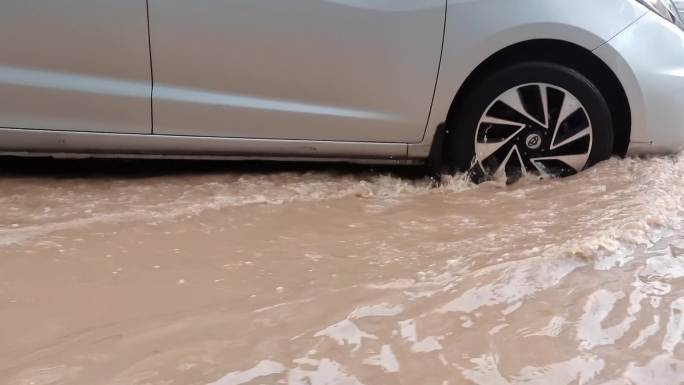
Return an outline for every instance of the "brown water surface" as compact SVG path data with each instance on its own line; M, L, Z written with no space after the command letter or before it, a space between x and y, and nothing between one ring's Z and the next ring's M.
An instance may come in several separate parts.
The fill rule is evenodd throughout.
M473 186L457 175L435 189L429 180L362 168L300 165L256 166L232 163L205 165L149 162L35 161L5 159L0 162L0 346L0 385L284 384L295 385L568 384L684 384L684 231L680 228L684 198L684 156L643 159L611 160L575 177L562 180L525 180L511 186L495 183Z

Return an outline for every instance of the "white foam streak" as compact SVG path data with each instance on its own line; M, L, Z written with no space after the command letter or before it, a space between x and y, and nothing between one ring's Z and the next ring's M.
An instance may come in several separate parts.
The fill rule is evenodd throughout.
M566 276L584 264L579 260L553 260L549 261L532 258L520 262L512 263L507 266L500 265L486 273L479 273L493 276L490 283L469 289L455 299L443 306L438 311L443 313L448 312L462 312L469 313L486 306L492 306L505 303L512 304L524 298L537 292L556 285Z
M155 188L152 193L148 187L139 186L136 180L98 192L75 196L74 190L86 189L87 185L70 186L70 189L47 189L43 197L46 201L54 203L62 202L64 207L59 210L36 208L36 212L21 212L22 216L17 219L33 218L32 223L15 228L11 227L0 228L0 247L23 242L35 237L59 231L84 227L98 223L129 222L143 219L147 221L162 221L188 216L196 216L208 210L214 210L252 205L280 205L297 202L315 202L353 197L382 201L401 196L432 193L464 191L475 187L462 175L445 177L445 182L437 189L433 188L433 182L427 178L414 180L387 175L341 175L322 173L290 173L273 174L247 174L238 178L214 176L189 178L184 184L172 180ZM6 195L0 198L0 204L6 207L12 206L16 202L23 202L23 195ZM209 181L197 181L193 179L209 179ZM78 205L73 204L75 199L79 200ZM113 208L106 212L109 205Z
M587 300L584 307L584 312L577 324L577 337L580 342L580 349L590 350L597 346L613 344L617 340L622 338L629 328L635 318L631 316L626 317L619 324L606 328L601 327L603 322L614 308L618 300L625 296L620 292L611 292L606 290L600 289L591 294Z
M465 378L479 385L545 385L552 384L556 385L585 384L592 380L604 367L604 362L595 356L589 355L576 357L564 362L556 363L541 367L525 367L521 369L520 374L508 377L508 379L501 374L498 368L498 357L488 354L471 360L475 367L464 371L463 374Z
M654 336L660 329L660 317L657 315L653 315L653 323L649 325L645 328L641 330L636 340L628 346L633 349L638 349L646 343L650 337Z
M666 333L661 347L668 352L672 353L678 344L681 343L684 336L684 297L680 297L672 302L670 308L670 317L666 329Z
M684 382L684 361L678 360L667 354L663 354L655 357L644 366L638 366L632 363L627 369L623 375L626 380L617 379L617 380L604 383L601 385L621 385L625 384L632 385L667 385L680 384Z
M281 373L285 371L285 367L281 364L277 362L269 360L262 360L254 367L245 371L240 372L238 371L229 373L217 381L208 385L238 385L245 384L258 378L259 378Z
M358 319L370 317L386 317L395 316L401 313L404 308L400 305L392 306L383 302L382 304L365 306L357 308L347 317L350 319Z
M318 332L313 337L319 337L323 336L328 337L336 341L340 345L346 345L348 344L354 346L353 350L357 350L359 349L364 338L371 339L377 339L377 337L367 333L362 330L353 322L348 319L345 319Z
M545 327L536 332L530 332L522 334L525 337L540 337L544 336L549 337L554 337L558 336L561 332L564 326L569 323L564 317L558 316L554 316Z
M400 367L395 355L392 351L390 345L384 344L381 349L380 354L370 356L362 362L367 365L378 366L382 368L384 372L389 373L395 373L400 371Z
M358 379L346 373L340 364L330 359L322 359L318 362L318 366L313 370L307 370L300 368L295 368L289 371L287 382L288 385L363 385Z

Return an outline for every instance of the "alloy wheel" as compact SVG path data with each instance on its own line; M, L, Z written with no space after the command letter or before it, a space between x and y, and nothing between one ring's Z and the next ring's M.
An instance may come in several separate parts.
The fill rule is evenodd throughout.
M575 96L563 88L545 83L530 83L514 87L502 93L487 108L478 123L475 139L475 157L476 163L485 175L496 178L505 177L509 183L529 174L533 174L548 177L562 177L572 175L584 169L591 153L593 141L593 130L590 118L585 108Z

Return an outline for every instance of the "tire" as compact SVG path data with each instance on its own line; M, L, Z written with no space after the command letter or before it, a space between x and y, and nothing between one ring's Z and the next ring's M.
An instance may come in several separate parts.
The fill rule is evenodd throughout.
M599 91L585 76L570 68L556 64L541 62L526 62L507 67L483 78L463 99L447 122L449 133L446 144L452 171L468 171L475 182L504 177L507 183L512 183L525 174L532 174L544 177L563 177L572 175L610 157L613 149L613 126L610 111L607 103Z

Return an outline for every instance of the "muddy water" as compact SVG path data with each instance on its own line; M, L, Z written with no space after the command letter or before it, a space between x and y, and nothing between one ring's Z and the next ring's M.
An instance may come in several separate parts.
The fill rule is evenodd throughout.
M213 385L260 384L322 385L435 384L684 384L684 231L681 227L684 198L684 156L659 158L612 160L571 179L546 181L524 180L512 186L494 183L473 186L460 177L447 178L442 186L434 189L429 181L364 169L289 167L267 171L236 164L179 171L166 167L149 172L150 164L110 165L101 173L88 162L76 161L55 170L51 163L27 166L4 160L0 189L0 385L184 384Z

